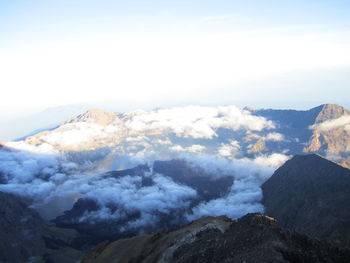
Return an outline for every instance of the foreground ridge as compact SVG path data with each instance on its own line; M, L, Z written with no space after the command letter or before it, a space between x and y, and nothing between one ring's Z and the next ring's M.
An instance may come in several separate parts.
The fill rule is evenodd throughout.
M159 232L155 234L147 234L117 241L112 243L104 242L91 251L89 255L83 260L84 263L97 262L218 262L348 262L350 258L350 250L334 247L325 242L319 241L297 233L293 233L280 227L275 219L254 212L236 220L232 220L226 217L208 217L202 218L176 230Z

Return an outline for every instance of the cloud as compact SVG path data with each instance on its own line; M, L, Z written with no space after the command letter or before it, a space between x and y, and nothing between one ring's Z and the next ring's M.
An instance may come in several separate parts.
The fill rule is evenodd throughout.
M309 128L314 130L326 132L331 130L336 129L343 127L345 130L349 130L350 128L350 115L345 115L347 116L342 116L336 119L328 120L321 123L310 126Z
M266 118L251 115L249 111L241 110L234 106L218 107L209 107L190 106L186 107L182 107L163 109L147 112L140 112L130 115L124 125L130 130L136 132L143 132L154 133L158 132L173 133L180 137L199 138L205 138L209 139L217 136L216 129L221 128L229 129L235 131L243 129L260 131L264 129L271 129L275 128L274 123L265 119Z
M286 155L278 153L274 153L270 155L262 155L257 157L252 161L255 163L262 166L273 167L277 168L278 167L285 163L285 162L291 157Z
M197 206L192 209L192 213L187 214L187 220L194 220L204 216L217 216L226 215L232 218L238 218L248 213L257 212L263 212L264 208L261 203L262 195L262 191L258 184L253 182L249 182L249 180L236 180L234 183L230 192L228 195L222 198L216 199L201 203Z
M273 172L274 168L263 166L258 162L250 160L230 160L211 155L180 152L176 156L185 160L190 167L199 168L211 177L207 180L217 180L223 177L234 177L234 183L227 193L220 194L220 198L206 200L204 196L199 196L196 189L178 182L173 178L152 172L141 175L128 175L117 177L106 176L90 162L83 166L70 162L63 153L51 154L40 154L15 150L11 151L0 150L0 170L2 175L6 177L6 184L0 184L0 190L31 198L33 202L32 206L45 218L51 219L61 214L65 210L70 209L77 200L82 197L96 200L99 206L99 210L87 212L81 217L77 218L77 222L88 222L92 223L107 220L128 222L120 226L119 232L137 228L144 229L155 226L165 218L173 217L172 221L167 221L168 224L190 220L209 213L213 215L226 214L232 217L237 217L247 212L262 211L260 186ZM151 154L142 157L122 156L116 168L130 168L148 161L150 165L158 156ZM188 148L202 148L195 145ZM136 214L139 216L130 218L132 214ZM145 179L148 183L144 184Z
M198 154L203 152L203 151L207 148L204 146L196 144L194 144L188 147L183 147L180 145L175 145L171 147L170 146L170 150L180 152L181 152L197 153Z
M271 132L273 133L268 133L265 138L265 140L270 141L274 141L278 142L280 141L284 141L285 139L283 135L283 134L275 132Z
M241 148L238 141L234 140L229 140L229 144L227 144L221 143L221 144L218 148L218 155L222 157L233 158L237 156L239 154L241 154L240 150Z
M275 168L263 166L253 161L245 159L237 160L229 160L221 158L209 156L194 156L187 159L192 165L202 167L205 171L209 171L216 176L233 176L235 180L229 192L223 197L199 203L198 205L192 208L191 212L186 214L186 218L189 220L193 220L205 216L215 216L226 215L232 218L237 218L249 212L263 212L264 209L261 203L262 195L261 184L267 180L272 174Z
M136 224L142 227L148 226L157 223L159 218L155 215L159 213L168 214L177 209L184 209L190 206L189 201L197 196L196 190L184 185L177 184L172 179L159 174L148 174L149 178L155 183L149 186L142 186L142 180L141 176L126 176L116 179L107 179L94 182L94 188L85 195L86 198L90 198L97 201L102 208L97 211L89 212L84 214L80 221L100 220L111 219L127 219L127 216L136 212L141 214L141 217L129 222L129 227L135 227ZM113 205L119 208L113 212L106 206Z
M33 200L32 207L38 210L43 217L51 219L72 208L73 204L80 198L95 200L98 205L97 211L87 211L80 217L76 218L77 222L87 222L92 223L109 220L125 223L119 225L119 231L126 231L136 228L145 229L159 225L166 218L168 224L189 220L205 215L226 215L235 218L249 212L260 212L264 210L261 204L262 193L260 188L261 184L271 176L275 168L283 163L288 157L282 154L262 155L253 160L236 158L241 156L241 147L238 141L230 138L231 134L243 134L274 129L274 123L262 117L254 116L248 111L233 106L217 107L205 107L189 106L145 111L137 111L118 114L120 121L117 127L113 124L104 126L91 123L67 123L54 130L41 133L24 141L7 143L14 150L8 151L0 150L0 179L6 183L0 185L0 190L28 197ZM183 159L189 167L204 172L192 173L198 176L205 174L204 178L192 178L188 181L178 179L179 174L169 177L152 171L142 174L131 174L112 177L104 173L109 169L115 170L132 168L137 165L146 163L151 166L155 160L167 159ZM108 144L115 139L113 146L106 154L97 150L93 151L99 161L91 162L86 153L77 151L73 153L60 151L61 148L83 145ZM228 185L221 189L210 189L212 182L228 178L234 182L232 186ZM283 135L271 131L266 137L270 140L278 141L283 140ZM187 182L209 180L200 186ZM227 137L212 139L224 131Z

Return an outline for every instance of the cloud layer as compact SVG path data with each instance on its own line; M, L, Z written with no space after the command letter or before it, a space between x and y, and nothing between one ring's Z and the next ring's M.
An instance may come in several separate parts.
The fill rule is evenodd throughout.
M178 136L182 137L199 138L205 138L209 139L217 136L216 129L221 128L229 129L234 131L242 129L243 130L251 130L260 131L264 129L272 129L275 127L272 121L265 120L265 118L251 115L249 111L241 110L234 106L218 107L210 107L188 106L189 107L163 109L147 112L141 112L126 121L126 127L133 131L149 131L164 131L174 133Z
M97 170L93 164L87 162L84 167L70 161L62 154L48 154L27 152L15 150L0 150L0 165L1 177L3 184L0 184L0 190L31 198L33 202L32 207L36 209L46 218L53 218L59 215L65 210L70 209L75 201L82 197L94 200L100 205L98 210L84 213L77 221L82 222L96 222L106 220L125 220L132 214L137 213L137 217L120 227L119 231L125 231L136 228L143 229L154 227L161 221L163 217L172 215L185 221L207 215L218 215L225 214L231 217L235 218L249 212L263 211L263 207L260 203L262 197L260 186L272 173L274 168L262 165L263 161L227 159L210 155L199 155L180 152L177 157L185 160L188 166L194 169L200 168L209 176L207 180L216 180L223 177L234 177L234 184L217 199L205 200L205 197L199 195L196 189L167 176L150 171L139 175L126 175L118 177L107 176ZM141 159L130 157L124 157L124 165L129 168L138 163L146 161L152 164L154 156L145 156ZM274 156L268 156L264 159L274 159ZM148 183L144 183L145 179Z

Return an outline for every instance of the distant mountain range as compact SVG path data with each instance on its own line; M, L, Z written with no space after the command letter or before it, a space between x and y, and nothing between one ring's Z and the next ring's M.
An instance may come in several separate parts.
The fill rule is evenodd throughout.
M280 154L286 156L305 153L318 153L349 168L350 163L350 112L339 105L325 104L307 111L285 110L254 110L246 108L241 110L233 106L217 107L198 107L192 106L180 108L159 109L152 111L141 111L121 113L108 112L97 109L91 109L82 114L70 119L52 130L47 130L28 137L17 143L9 143L9 147L20 148L22 144L36 147L36 151L40 148L46 151L84 152L87 159L87 153L91 152L92 161L96 155L96 151L100 150L108 165L108 160L123 156L142 156L154 153L171 158L174 154L185 153L212 154L227 158L255 158L262 155Z

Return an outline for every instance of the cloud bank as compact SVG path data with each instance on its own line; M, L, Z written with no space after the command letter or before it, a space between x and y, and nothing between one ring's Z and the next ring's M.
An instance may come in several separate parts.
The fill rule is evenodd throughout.
M210 107L188 106L189 107L162 109L148 112L139 112L133 116L129 117L125 124L127 128L133 131L151 132L162 131L174 133L178 136L182 137L199 138L205 138L210 139L217 136L216 129L220 128L224 128L236 131L242 129L247 130L260 131L264 129L271 129L275 128L273 122L261 117L251 115L249 111L241 110L234 106L218 107Z
M260 186L273 172L275 168L266 166L261 160L278 159L282 156L264 156L259 160L231 160L212 155L184 153L178 153L177 158L184 159L189 167L199 168L209 175L208 180L216 180L223 177L230 177L234 178L234 184L218 198L210 200L202 200L203 196L199 196L196 188L181 183L172 178L152 171L134 175L128 174L117 177L107 176L89 163L81 166L69 161L63 154L43 154L14 150L0 150L0 167L2 184L0 184L0 191L9 192L30 198L33 202L32 207L38 210L43 217L51 219L61 214L65 210L70 209L79 198L85 198L95 200L99 206L99 210L87 212L77 219L80 222L88 222L92 223L106 220L123 221L128 221L120 227L119 231L127 231L131 229L147 229L155 226L166 217L180 218L183 222L206 215L218 215L225 214L231 217L236 218L248 212L262 212L263 208L260 202L262 197ZM124 157L124 164L135 165L146 161L151 165L154 160L155 156L150 154L150 157L145 156L141 159L130 157ZM138 217L127 220L129 216L137 213Z

